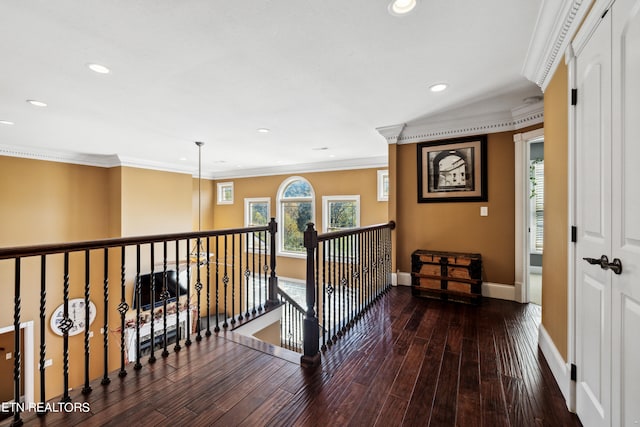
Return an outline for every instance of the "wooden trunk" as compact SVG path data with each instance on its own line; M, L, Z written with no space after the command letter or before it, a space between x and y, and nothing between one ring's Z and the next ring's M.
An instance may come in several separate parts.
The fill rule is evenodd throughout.
M458 301L476 304L481 301L482 273L482 260L480 254L433 251L427 250L416 250L412 255L412 295Z

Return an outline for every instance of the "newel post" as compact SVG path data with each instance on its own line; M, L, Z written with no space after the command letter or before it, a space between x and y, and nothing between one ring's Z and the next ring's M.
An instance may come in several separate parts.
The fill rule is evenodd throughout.
M313 223L308 223L304 235L304 245L306 249L306 296L307 312L306 310L303 326L303 354L301 358L301 364L305 367L314 367L320 365L319 338L319 323L314 310L316 302L314 260L316 251L318 247L318 235Z
M278 280L276 273L276 243L277 223L275 218L271 218L269 223L270 245L270 275L268 283L268 295L266 303L267 307L274 307L280 304L277 296Z

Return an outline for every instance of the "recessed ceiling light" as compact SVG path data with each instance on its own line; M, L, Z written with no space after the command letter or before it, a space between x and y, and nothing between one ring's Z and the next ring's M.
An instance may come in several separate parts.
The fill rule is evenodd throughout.
M188 159L185 157L180 157L179 160L181 161L185 161Z
M337 156L335 154L331 154L327 157L333 158Z
M0 124L9 126L14 125L14 122L6 120L0 120Z
M439 92L443 91L448 88L448 85L445 83L436 83L438 84L431 85L429 88L430 91L435 92Z
M257 132L262 133L269 133L270 131L270 129L266 128L259 128L258 127Z
M34 106L41 107L46 107L47 105L46 103L41 101L35 100L27 100L28 103Z
M87 67L93 71L100 74L106 74L110 73L110 69L107 67L103 65L94 63L89 63L91 64L87 64Z
M389 13L395 16L402 16L410 12L415 8L416 4L416 0L394 0L389 4L388 9Z

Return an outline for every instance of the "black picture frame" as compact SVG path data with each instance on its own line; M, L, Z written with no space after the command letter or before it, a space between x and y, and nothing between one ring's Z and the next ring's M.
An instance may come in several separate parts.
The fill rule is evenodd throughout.
M487 169L487 135L479 135L445 140L417 143L418 183L418 203L451 202L482 202L487 201L488 194Z

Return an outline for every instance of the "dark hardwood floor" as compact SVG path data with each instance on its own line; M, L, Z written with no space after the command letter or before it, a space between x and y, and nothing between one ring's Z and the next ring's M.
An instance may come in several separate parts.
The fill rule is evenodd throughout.
M314 371L301 368L297 354L232 334L209 337L201 342L137 371L131 365L125 378L121 379L114 373L108 386L93 384L93 392L86 398L79 393L71 394L76 402L89 401L91 412L51 413L39 418L30 413L22 414L26 425L68 426L120 425L251 426L395 426L580 426L577 417L567 411L564 400L537 345L537 330L540 319L540 307L484 298L478 307L411 297L410 288L392 289L332 347L322 355L322 366Z

